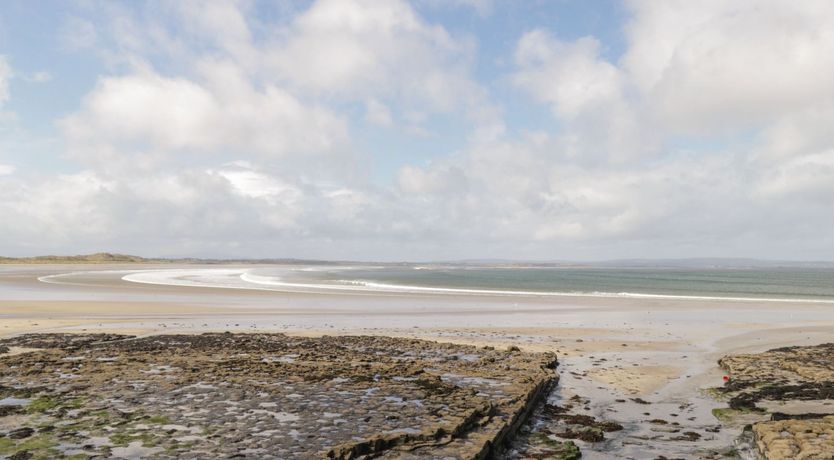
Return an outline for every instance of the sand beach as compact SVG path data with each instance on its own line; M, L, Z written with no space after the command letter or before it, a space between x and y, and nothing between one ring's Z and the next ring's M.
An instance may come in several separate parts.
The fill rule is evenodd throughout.
M75 266L3 266L0 275L0 339L35 333L121 334L142 337L164 334L241 333L282 333L289 337L368 336L414 339L491 349L516 349L531 354L550 353L558 358L558 381L545 400L555 407L571 406L571 413L619 423L625 428L605 435L605 442L576 440L584 458L716 458L736 448L742 427L717 420L712 411L727 405L709 393L708 388L720 387L727 372L717 364L724 355L761 352L776 347L820 344L834 338L834 309L823 303L573 297L446 295L411 293L290 292L144 284L124 281L125 273L160 268L156 266L85 266L82 274L60 277L57 283L53 276L81 271ZM535 434L536 415L527 428Z

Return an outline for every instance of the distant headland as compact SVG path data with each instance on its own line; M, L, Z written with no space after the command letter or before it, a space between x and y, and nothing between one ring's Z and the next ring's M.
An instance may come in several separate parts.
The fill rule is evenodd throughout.
M214 259L192 258L149 258L133 255L104 252L81 255L50 255L26 257L0 257L0 264L133 264L230 264L296 264L305 263L328 264L338 264L338 262L326 261L275 258L271 259Z

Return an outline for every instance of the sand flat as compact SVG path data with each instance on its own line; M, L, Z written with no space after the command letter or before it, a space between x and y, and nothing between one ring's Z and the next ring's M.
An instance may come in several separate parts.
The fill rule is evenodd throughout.
M670 380L680 376L684 369L679 367L671 366L644 365L644 366L618 368L590 369L587 374L592 379L633 395L647 395L661 388Z

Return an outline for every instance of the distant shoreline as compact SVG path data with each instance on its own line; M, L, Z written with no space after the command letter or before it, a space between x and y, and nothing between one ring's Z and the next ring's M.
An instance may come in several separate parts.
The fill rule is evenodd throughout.
M23 257L8 257L0 256L0 265L9 264L89 264L93 265L110 264L197 264L212 265L235 264L276 264L295 265L308 264L337 266L348 264L383 264L387 266L410 266L414 265L514 268L575 268L644 269L789 269L795 268L822 269L834 269L834 261L767 260L746 258L688 258L666 259L625 259L590 261L580 261L558 260L546 261L491 259L473 259L430 261L409 261L335 260L289 258L209 258L187 257L182 258L148 257L117 253L101 252L100 253L76 255L50 255Z
M212 259L190 258L147 258L139 256L108 253L97 253L86 255L60 256L53 255L26 257L0 257L0 264L91 264L95 265L110 264L239 264L309 264L336 265L347 262L333 261L290 259Z

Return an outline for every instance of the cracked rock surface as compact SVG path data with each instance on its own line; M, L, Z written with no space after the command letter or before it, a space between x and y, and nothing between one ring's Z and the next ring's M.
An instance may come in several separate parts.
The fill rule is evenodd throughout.
M834 343L812 346L776 348L763 353L735 355L722 358L718 363L730 375L730 381L719 391L729 398L728 414L758 418L752 425L752 439L753 449L756 454L767 459L779 460L785 459L826 460L834 459ZM810 413L769 413L759 406L775 401L787 407L804 403L801 407L815 409Z
M214 333L198 335L166 335L137 338L115 335L37 334L0 341L0 347L35 348L31 352L0 356L0 458L286 458L484 458L497 453L555 381L555 356L383 337L292 337L280 334L246 334Z
M792 459L803 460L828 460L834 457L834 416L828 416L818 419L790 419L757 423L753 427L753 434L758 451L767 459L780 460L788 460Z

